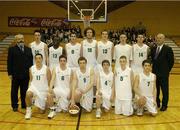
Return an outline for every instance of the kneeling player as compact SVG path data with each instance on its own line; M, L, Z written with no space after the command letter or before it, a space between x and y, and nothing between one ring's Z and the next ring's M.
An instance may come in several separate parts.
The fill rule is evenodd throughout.
M152 73L151 72L151 62L148 60L144 60L142 64L143 68L143 72L136 76L134 86L134 90L136 95L135 102L137 109L137 115L141 116L143 113L144 108L145 108L150 112L152 116L155 116L157 114L156 99L156 76Z
M87 67L87 62L86 58L82 57L81 56L78 60L79 67L76 71L74 75L73 91L72 98L72 103L71 105L75 104L75 102L80 104L87 112L91 112L92 108L93 100L93 92L94 76L94 72L92 68Z
M35 65L33 65L30 69L30 84L28 89L26 93L26 102L27 106L26 110L25 119L30 119L32 113L31 108L33 101L33 97L35 100L34 105L41 109L41 111L43 111L45 110L47 94L48 92L48 86L51 76L49 68L45 65L44 66L42 62L43 60L43 56L40 54L36 54L35 57Z
M100 118L101 116L101 103L103 108L104 108L105 112L108 112L110 110L111 106L111 101L113 101L114 97L114 76L112 70L111 72L109 68L110 66L110 62L107 60L103 60L102 62L102 66L103 70L99 72L98 76L97 77L97 84L96 101L97 109L96 114L96 118Z
M69 103L71 96L71 85L73 77L72 70L68 67L67 66L67 57L63 55L62 54L59 58L59 64L61 64L57 66L53 69L51 82L50 83L50 87L47 100L50 108L50 112L48 116L49 119L53 118L56 114L56 111L59 112L63 110L63 111L67 111L68 109ZM55 106L54 102L58 103ZM54 85L54 89L53 87ZM54 100L55 98L55 102Z

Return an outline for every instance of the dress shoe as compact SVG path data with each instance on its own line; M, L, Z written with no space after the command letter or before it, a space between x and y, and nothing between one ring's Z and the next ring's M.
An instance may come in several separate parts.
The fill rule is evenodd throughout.
M166 106L162 106L160 110L161 111L166 111L167 109L167 107Z
M13 108L13 111L16 112L18 111L18 108Z

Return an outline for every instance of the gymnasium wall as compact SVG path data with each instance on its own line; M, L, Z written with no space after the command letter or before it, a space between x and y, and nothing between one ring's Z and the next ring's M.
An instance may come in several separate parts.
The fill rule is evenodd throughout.
M180 35L180 16L179 18L180 10L180 2L133 2L133 3L114 11L108 14L108 23L106 24L102 24L100 27L98 24L94 24L93 27L97 29L95 30L100 30L103 28L109 29L110 28L115 29L119 27L128 26L132 26L138 24L139 21L142 21L145 26L150 34L155 34L159 32L166 33L164 34L171 35Z
M116 29L120 27L120 28L124 26L131 26L135 25L140 21L142 21L145 26L150 34L155 34L159 32L162 32L168 35L180 35L180 16L179 18L180 10L180 2L132 2L132 3L126 6L112 12L108 14L108 22L106 23L91 23L91 25L97 32L98 35L102 29ZM68 12L64 9L50 2L0 2L0 32L15 32L32 33L35 28L26 28L8 27L7 20L8 20L8 16L20 16L49 17L66 17L67 13ZM82 26L80 27L83 27L83 23L71 23L74 24L78 24Z
M66 13L67 13L65 9L61 8L58 6L50 2L46 1L40 2L41 1L36 2L32 1L27 1L29 2L0 2L0 32L20 32L27 33L31 33L37 28L29 28L23 27L25 28L15 27L8 27L8 16L21 16L38 17L66 17Z

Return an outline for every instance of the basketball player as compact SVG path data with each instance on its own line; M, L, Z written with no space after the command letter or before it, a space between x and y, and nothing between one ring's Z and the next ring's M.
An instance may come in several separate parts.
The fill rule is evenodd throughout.
M142 73L140 72L143 72L142 62L146 59L148 58L148 53L150 52L149 47L145 44L143 43L144 39L144 36L142 34L138 34L137 39L137 44L134 44L132 48L133 50L133 59L132 64L131 66L134 73L134 77L136 74Z
M126 56L121 56L119 62L120 63L120 67L115 69L115 114L121 114L127 116L129 116L133 114L132 101L132 92L133 78L133 72L127 65L127 60Z
M77 43L76 40L76 35L75 33L71 33L70 36L70 42L67 44L66 44L65 48L67 56L67 60L68 66L74 70L78 68L79 64L78 66L78 60L80 56L81 52L81 44Z
M96 76L98 71L97 66L97 41L93 39L95 37L95 33L94 29L93 29L89 27L88 27L84 30L85 40L82 41L81 46L81 55L87 59L87 66L93 68L95 73L94 76L94 82L93 93L95 99L96 91ZM94 102L93 106L94 108L96 107L95 100L94 98Z
M94 73L93 69L87 66L87 62L86 58L82 57L81 56L78 60L79 67L76 71L74 75L73 81L74 80L73 86L72 101L72 105L74 105L76 103L80 103L80 104L87 112L91 112L92 108L93 100L93 95Z
M132 59L132 47L126 43L127 37L125 34L121 34L120 37L120 44L116 45L114 48L114 56L115 64L115 68L118 68L119 66L119 58L124 55L125 57L126 55L127 61L127 66L130 67Z
M26 103L27 105L26 110L25 119L30 119L31 117L32 112L31 109L33 101L34 98L35 100L34 105L38 107L41 111L42 113L45 110L47 94L48 92L48 86L51 76L51 75L50 71L48 67L42 63L43 59L43 58L42 54L38 54L38 52L35 56L35 65L33 65L30 69L30 82L29 87L26 93Z
M83 40L81 44L82 46L81 45L81 50L82 56L86 58L87 60L87 64L90 68L91 67L95 68L97 64L96 58L97 56L97 41L92 38L95 37L95 33L94 29L93 29L89 27L88 27L84 30L85 40Z
M100 118L101 116L101 103L103 108L104 108L105 112L108 112L110 110L111 106L111 102L113 102L114 96L114 75L112 71L110 71L109 66L110 68L110 64L109 60L103 60L102 62L102 66L103 70L99 72L98 76L97 77L97 84L96 101L97 109L96 114L96 118Z
M48 96L47 100L50 108L50 112L48 116L49 119L53 118L56 114L56 111L59 112L63 110L64 111L68 111L69 101L71 97L71 93L72 87L71 82L72 84L73 75L71 70L68 66L67 68L67 57L63 55L62 54L59 58L59 65L54 68L52 74L52 78L50 84ZM53 99L56 99L57 103L57 105L54 105L54 103Z
M97 47L97 58L98 66L98 70L102 70L102 65L101 65L103 60L108 60L110 63L110 69L111 67L112 60L113 56L112 58L113 54L113 50L114 46L112 42L108 40L108 32L105 30L101 32L102 39L98 42Z
M144 108L145 108L150 112L152 116L155 116L157 114L156 95L156 76L152 73L151 72L151 62L148 60L144 60L142 64L143 68L143 72L142 72L135 77L134 90L136 95L136 99L137 115L141 116L143 113Z
M41 39L41 34L39 30L35 30L34 33L34 37L35 41L31 43L30 42L30 47L32 50L33 58L33 62L35 65L35 56L37 53L42 54L43 58L43 64L49 65L48 62L49 61L48 58L48 48L46 44L47 43L42 42Z
M63 49L59 44L59 40L58 39L54 39L54 45L49 48L49 67L52 73L53 68L54 68L59 65L59 56L63 54Z

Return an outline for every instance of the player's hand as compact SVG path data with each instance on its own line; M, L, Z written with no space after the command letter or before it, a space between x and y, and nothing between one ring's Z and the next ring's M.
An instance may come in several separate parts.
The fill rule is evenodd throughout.
M49 88L49 93L52 94L53 94L53 89L51 88Z
M102 96L102 94L99 90L98 92L97 90L96 95Z
M81 89L78 90L80 91L82 95L85 94L85 90Z
M71 100L70 105L70 107L75 105L75 101L73 100Z
M9 75L9 79L12 80L12 75Z
M114 100L114 95L112 94L110 98L110 100L113 104Z

